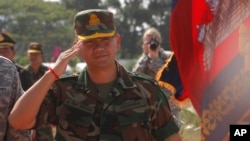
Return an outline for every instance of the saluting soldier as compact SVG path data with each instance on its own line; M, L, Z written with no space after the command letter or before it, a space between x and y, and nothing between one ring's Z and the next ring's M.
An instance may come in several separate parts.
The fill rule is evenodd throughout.
M74 27L77 40L71 48L61 53L56 62L54 67L49 69L18 101L15 105L9 117L9 122L13 127L22 129L37 128L42 127L44 124L51 123L57 126L56 140L65 141L76 141L85 140L98 141L102 140L109 141L158 141L162 140L175 141L180 141L181 139L178 133L179 129L175 122L169 108L168 102L166 98L155 80L145 75L138 75L127 72L123 66L116 61L116 55L120 48L121 37L117 32L115 26L112 12L100 9L91 9L78 12L74 19ZM87 65L80 74L76 74L72 76L59 79L65 70L67 65L72 57L77 56L85 60ZM25 107L30 107L28 112Z

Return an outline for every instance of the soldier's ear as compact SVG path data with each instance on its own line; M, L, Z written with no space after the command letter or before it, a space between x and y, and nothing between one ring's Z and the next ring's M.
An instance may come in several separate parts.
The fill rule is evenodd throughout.
M78 40L75 40L73 43L74 46L76 44Z
M116 34L115 37L116 42L117 46L118 51L120 48L121 38L120 34Z

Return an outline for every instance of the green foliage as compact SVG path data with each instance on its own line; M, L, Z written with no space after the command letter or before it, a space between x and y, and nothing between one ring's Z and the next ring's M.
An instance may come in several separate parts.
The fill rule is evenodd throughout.
M3 32L8 32L12 38L16 41L16 49L18 55L26 55L27 44L32 41L38 41L43 45L45 53L45 57L48 60L53 50L54 46L61 46L62 48L66 48L70 46L74 38L74 35L72 30L72 26L73 16L76 11L68 10L57 3L51 3L45 2L41 0L7 0L9 1L4 0L0 0L0 27Z
M117 31L121 34L122 38L121 47L120 58L136 58L141 52L141 37L146 28L150 27L156 27L161 32L163 39L162 47L165 49L170 49L169 40L169 30L170 4L171 6L170 0L124 0L124 3L121 3L121 1L113 0L105 0L103 5L111 9L115 9L116 12L115 17L117 24Z
M103 8L99 5L101 5L101 1L99 0L61 0L62 4L68 9L75 9L77 11L81 11L86 9L90 9Z
M18 55L16 57L15 55L14 61L23 66L27 66L25 65L29 64L29 61L27 57L26 56L22 56Z
M73 16L79 11L91 8L103 8L112 10L115 14L115 19L117 26L117 31L122 35L121 46L121 50L118 56L122 59L133 59L138 57L141 53L141 37L145 29L150 26L156 27L161 33L163 37L163 42L162 47L166 49L170 49L169 42L169 28L168 30L170 11L170 0L124 0L123 4L120 0L61 0L61 2L46 2L42 0L0 0L0 27L2 32L8 32L13 39L17 42L16 47L18 57L19 56L26 56L27 45L32 41L38 41L43 45L45 58L44 61L49 62L52 55L54 47L59 45L64 51L71 46L74 40L73 23Z

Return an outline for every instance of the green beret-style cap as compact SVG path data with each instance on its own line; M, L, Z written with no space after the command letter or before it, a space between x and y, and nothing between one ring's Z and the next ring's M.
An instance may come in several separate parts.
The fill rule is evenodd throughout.
M86 40L104 37L111 37L115 35L115 27L113 17L113 13L107 10L97 9L89 9L91 10L86 10L78 12L75 16L74 19L74 26L77 36L78 39L81 40Z

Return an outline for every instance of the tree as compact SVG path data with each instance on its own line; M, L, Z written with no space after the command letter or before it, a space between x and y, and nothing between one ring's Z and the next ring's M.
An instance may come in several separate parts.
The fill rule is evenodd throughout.
M60 46L64 50L70 46L71 46L74 39L73 26L73 18L77 11L93 8L101 8L113 10L115 14L115 19L117 26L117 31L122 35L121 50L119 54L119 58L124 59L130 59L137 58L141 53L141 37L145 29L150 26L155 27L160 30L163 37L163 49L170 49L168 36L169 32L170 0L92 0L61 0L61 2L51 3L53 2L45 2L42 0L0 0L0 27L2 31L10 33L13 38L17 43L17 54L21 56L26 56L26 47L30 41L37 41L43 44L46 57L45 61L49 60L52 54L53 48L56 46Z
M26 56L26 51L28 43L32 41L38 41L43 45L45 54L46 60L50 60L49 59L55 46L60 46L64 49L69 47L72 43L74 39L74 35L72 26L73 20L73 16L76 12L73 10L68 10L58 3L45 2L41 0L7 0L9 1L4 0L0 0L0 23L1 31L10 33L13 38L17 43L16 47L17 51L17 55Z
M124 0L124 4L120 1L114 0L105 0L103 4L104 6L114 10L116 12L115 16L117 23L117 31L121 34L122 38L122 46L120 54L120 58L134 58L141 54L141 37L146 28L151 27L149 26L155 27L160 30L164 40L162 46L166 49L170 49L168 36L169 32L169 27L170 7L171 3L170 0Z
M68 9L74 9L78 11L80 11L88 9L95 9L102 8L101 5L101 0L61 0L62 5Z

